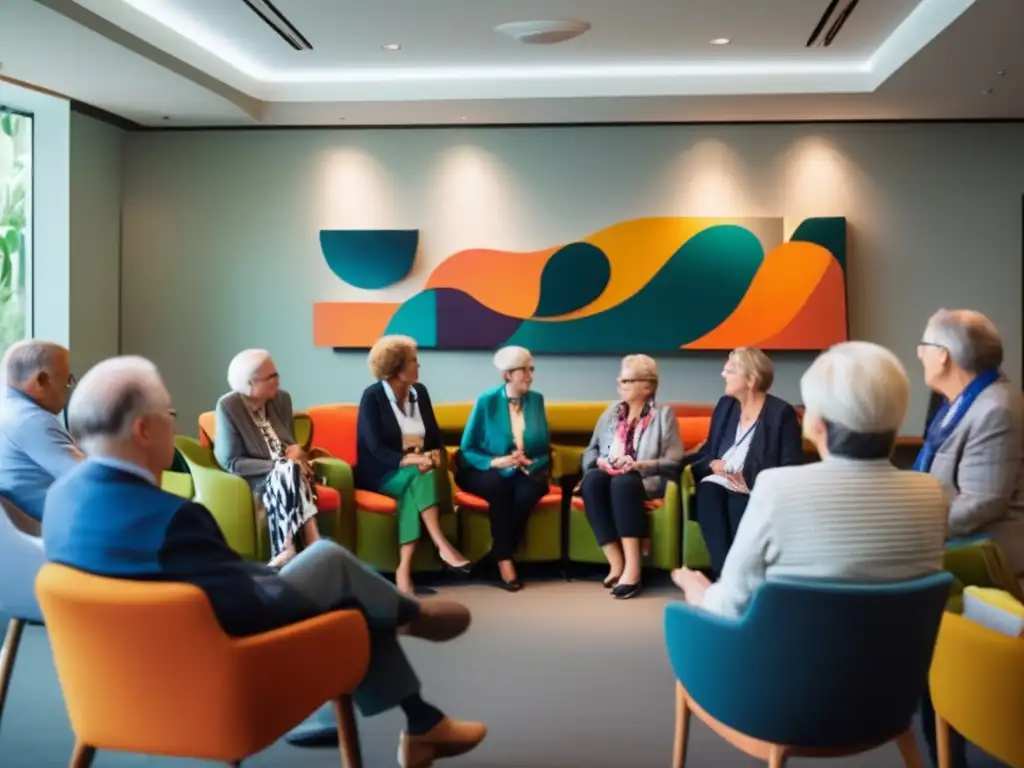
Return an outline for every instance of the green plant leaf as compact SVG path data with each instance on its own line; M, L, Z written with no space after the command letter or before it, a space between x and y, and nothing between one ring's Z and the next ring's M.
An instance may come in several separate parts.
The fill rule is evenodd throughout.
M0 130L9 137L13 137L14 130L13 121L13 115L9 112L5 112L0 119Z
M7 250L8 255L19 252L21 242L21 232L17 229L11 229L6 234L4 238L6 242Z
M5 249L0 259L0 288L5 289L9 289L12 280L13 270L12 261L9 253Z

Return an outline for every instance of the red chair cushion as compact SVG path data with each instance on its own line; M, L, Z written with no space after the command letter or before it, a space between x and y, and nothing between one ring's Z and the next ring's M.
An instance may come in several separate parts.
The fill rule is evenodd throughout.
M461 490L456 490L455 495L455 503L459 506L463 506L478 512L487 512L489 508L487 501L482 498ZM556 505L561 502L562 494L561 489L557 486L553 485L549 485L549 492L538 503L538 505Z
M340 509L341 501L339 490L318 484L316 487L317 497L317 506L318 512L328 512Z
M394 515L397 511L396 501L392 498L382 494L364 490L355 490L355 503L358 510L381 514Z

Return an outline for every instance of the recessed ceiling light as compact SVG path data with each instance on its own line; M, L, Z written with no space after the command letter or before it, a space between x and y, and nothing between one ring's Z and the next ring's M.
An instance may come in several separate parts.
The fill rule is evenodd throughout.
M990 87L986 88L983 92L984 95L990 95L994 93L994 89Z
M567 41L578 37L588 31L591 27L590 23L582 21L562 19L558 20L541 20L517 21L500 24L494 28L498 32L506 35L521 43L535 45L551 45Z
M396 51L401 50L402 45L395 43L385 44L381 46L383 50L388 51Z
M466 115L465 116L460 117L461 122L462 121L466 121L467 119Z
M996 75L1000 77L1005 76L1006 73L1005 70L998 70L996 73Z
M731 43L731 39L722 37L724 38L716 38L709 41L710 45L720 46L727 45Z

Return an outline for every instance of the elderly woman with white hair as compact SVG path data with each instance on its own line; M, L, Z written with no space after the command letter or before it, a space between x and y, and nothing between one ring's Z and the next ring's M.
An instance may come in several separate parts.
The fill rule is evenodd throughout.
M683 458L683 449L678 422L671 406L657 404L655 399L659 377L657 363L647 355L637 354L623 357L618 383L620 400L611 404L598 421L590 443L582 459L583 477L580 488L587 517L611 568L603 584L617 600L635 597L641 590L641 542L650 537L646 501L663 497L668 478L678 478Z
M214 452L218 463L228 471L247 480L265 509L272 551L271 567L282 567L296 555L295 537L301 533L306 545L318 540L316 487L310 459L293 436L293 411L290 395L279 387L279 374L268 351L260 349L249 349L237 354L229 365L227 379L232 391L219 399L216 408L216 434Z
M355 477L357 487L395 498L398 535L399 561L395 576L400 592L413 595L412 566L413 558L424 527L432 541L445 568L457 576L470 576L471 564L447 538L441 526L439 505L443 483L448 482L440 430L427 389L419 380L418 348L415 340L405 335L387 335L379 339L369 351L368 366L376 382L365 389L359 405L357 428L357 457Z
M762 350L752 347L741 347L730 352L723 369L724 393L713 411L708 438L692 464L692 472L697 484L695 498L695 514L710 554L712 576L718 578L746 509L750 493L760 472L768 468L803 463L803 454L800 428L795 409L789 403L768 393L775 377L771 359Z
M758 587L769 578L798 578L872 583L907 580L942 571L947 507L941 484L928 475L900 471L889 461L909 404L909 382L902 364L888 349L866 342L849 342L836 346L819 356L800 380L804 407L803 432L814 444L823 460L815 463L766 469L760 473L718 582L712 585L703 574L683 567L673 572L673 581L684 591L686 601L727 617L741 616Z
M531 353L523 347L510 346L499 349L492 360L502 376L502 383L480 395L471 413L462 437L455 480L459 488L487 500L492 538L491 556L497 563L501 577L500 586L514 592L523 588L512 560L525 532L529 515L548 491L550 444L544 397L532 389L534 365Z
M944 487L949 501L949 537L990 538L1001 548L1017 578L1024 584L1024 404L1020 389L1011 383L1001 371L1003 348L998 329L983 313L967 310L940 310L929 321L917 350L927 386L946 400L931 420L914 469L934 476Z

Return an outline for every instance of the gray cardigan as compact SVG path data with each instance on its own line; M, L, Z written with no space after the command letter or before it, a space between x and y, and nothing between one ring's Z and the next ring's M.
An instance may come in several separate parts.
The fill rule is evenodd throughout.
M980 394L935 455L929 473L943 484L950 503L949 520L949 536L953 538L976 535L987 535L1000 547L1017 576L1024 577L1024 400L1019 390L1005 379L993 383Z
M671 406L655 406L655 416L639 438L636 461L656 461L657 465L640 470L645 489L650 496L660 495L663 487L662 478L677 479L681 469L684 452L677 419ZM614 402L604 412L597 423L590 443L582 458L582 469L584 473L596 467L598 458L608 458L614 439L614 431L618 402Z
M247 480L254 488L260 485L275 465L270 451L251 415L246 400L239 393L228 393L217 402L214 447L215 459L224 469ZM290 394L280 389L278 395L266 404L266 416L284 446L296 443L293 433L293 412Z

